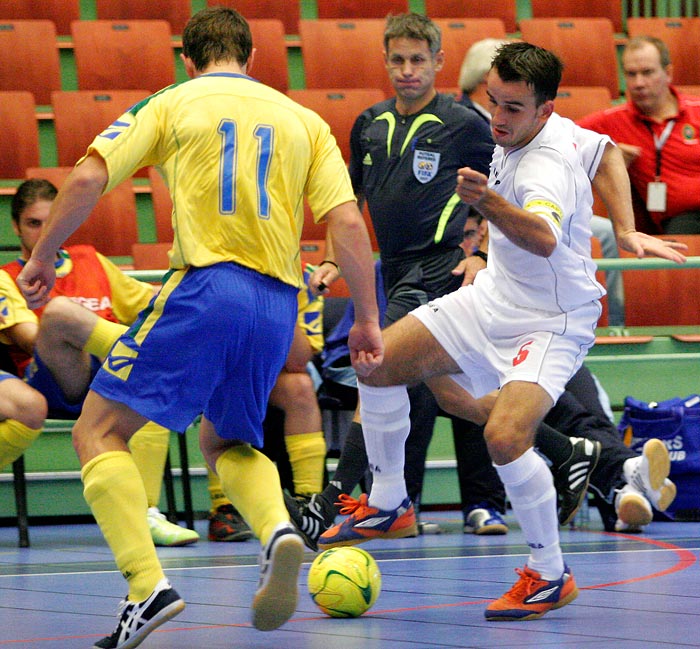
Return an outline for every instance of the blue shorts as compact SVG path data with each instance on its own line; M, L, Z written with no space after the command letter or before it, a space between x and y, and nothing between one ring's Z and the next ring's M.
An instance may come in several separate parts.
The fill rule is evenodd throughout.
M233 263L221 263L208 267L171 271L164 279L163 287L129 330L118 339L90 387L102 396L122 403L149 419L169 429L183 432L202 413L214 424L217 434L223 438L240 440L262 448L263 441L262 422L266 412L269 395L283 366L292 342L297 313L297 288Z
M78 401L74 402L68 401L52 374L35 349L34 355L25 372L24 381L38 391L46 398L49 411L49 417L63 419L74 419L78 417L82 409L83 402L88 390L87 385L84 393ZM91 356L91 379L96 375L100 366L100 361L97 357Z
M17 376L3 370L0 370L0 382L7 379L17 379L19 380Z

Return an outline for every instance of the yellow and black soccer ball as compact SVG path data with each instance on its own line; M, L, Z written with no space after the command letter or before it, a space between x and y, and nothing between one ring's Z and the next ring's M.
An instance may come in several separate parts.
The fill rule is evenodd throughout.
M357 617L368 611L376 601L381 589L381 574L376 562L370 554L361 548L351 546L332 548L323 552L316 557L309 570L307 581L309 594L316 605L327 615L340 618Z

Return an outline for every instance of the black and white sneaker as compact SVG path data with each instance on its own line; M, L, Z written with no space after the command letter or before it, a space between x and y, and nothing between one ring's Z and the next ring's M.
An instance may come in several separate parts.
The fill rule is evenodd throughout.
M591 475L597 464L600 457L602 446L600 442L581 437L571 437L572 451L569 459L554 471L554 484L559 497L559 504L558 517L560 525L566 525L572 520L585 498Z
M185 603L171 586L168 580L164 578L156 586L154 590L148 598L141 602L133 602L126 599L121 602L118 609L119 619L115 632L94 644L94 649L130 649L139 646L151 632L168 620L175 616L185 608Z
M258 589L255 594L252 607L252 622L254 627L262 631L274 630L286 622L295 611L298 599L297 581L304 554L304 542L291 523L284 522L276 527L267 543L262 549L260 556L260 580Z
M323 508L318 499L320 494L313 494L310 498L302 496L295 498L284 492L285 503L292 522L303 539L306 546L314 552L318 551L317 541L323 532L330 528L334 521L327 523L324 514Z

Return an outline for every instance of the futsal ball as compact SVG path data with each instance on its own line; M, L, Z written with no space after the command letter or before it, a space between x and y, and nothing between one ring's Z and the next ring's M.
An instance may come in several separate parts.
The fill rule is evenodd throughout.
M339 618L358 617L370 609L375 602L381 590L381 574L376 562L370 554L361 548L341 546L324 551L315 558L309 570L307 582L309 594L316 605L329 616Z

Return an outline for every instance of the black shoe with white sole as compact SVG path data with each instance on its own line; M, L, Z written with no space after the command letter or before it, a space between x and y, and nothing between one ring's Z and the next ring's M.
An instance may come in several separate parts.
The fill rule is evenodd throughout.
M558 517L560 525L566 525L572 520L585 498L591 475L597 464L601 454L602 446L600 442L584 438L574 437L570 438L573 447L571 454L567 461L557 468L554 472L554 484L559 497L559 504Z
M185 608L185 603L171 586L167 579L162 579L148 598L140 602L133 602L126 599L121 602L119 608L119 620L115 631L94 644L94 649L131 649L141 644L151 632L168 620L175 616Z

